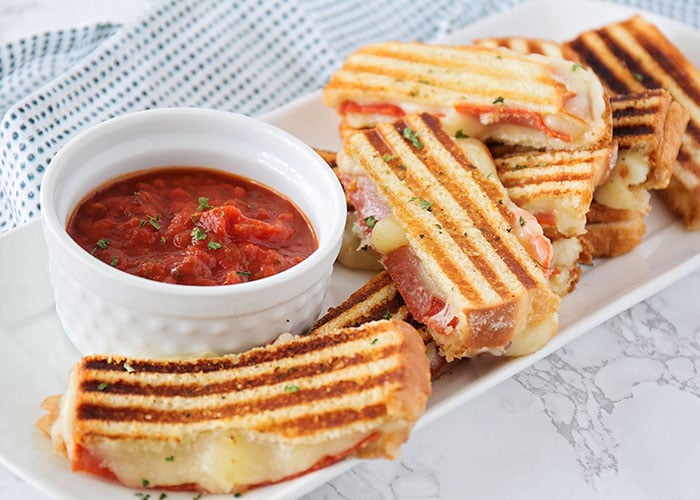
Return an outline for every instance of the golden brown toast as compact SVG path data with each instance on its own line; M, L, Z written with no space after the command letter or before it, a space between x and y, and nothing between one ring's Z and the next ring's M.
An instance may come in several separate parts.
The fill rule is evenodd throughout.
M345 456L393 458L423 410L430 392L430 372L421 337L408 323L394 320L367 323L357 328L348 328L302 337L295 337L237 355L191 360L151 360L102 355L86 356L75 366L57 411L49 399L47 407L57 417L50 430L55 451L68 455L73 469L116 478L126 486L194 490L215 493L239 492L258 485L276 482L323 467Z
M669 183L689 116L687 111L674 100L669 92L663 89L652 89L636 93L612 96L610 100L613 116L613 137L618 142L619 150L617 172L625 180L626 184L651 189L664 189ZM641 165L641 173L634 170L640 168L640 163L648 165Z
M412 325L420 334L425 344L427 356L430 362L431 374L434 377L440 374L446 366L446 359L437 353L437 348L425 326L420 324L412 317L398 291L386 270L377 274L358 290L353 293L340 305L330 308L327 313L317 320L312 327L310 334L322 333L336 329L359 326L368 322L384 319L395 319L405 321Z
M472 356L486 351L498 354L520 352L518 339L527 338L533 326L546 324L555 329L554 315L560 301L550 290L542 269L515 235L539 226L535 218L523 211L518 221L516 209L497 177L493 162L483 144L473 140L456 141L447 134L436 117L428 114L408 116L401 120L352 135L337 158L340 177L363 226L367 239L382 256L382 260L413 316L428 327L446 359Z
M546 236L550 238L573 237L585 232L586 216L596 187L606 180L616 160L617 150L616 144L593 151L585 150L578 151L542 152L538 151L510 154L495 158L498 174L512 201L537 217L544 230Z
M585 247L592 258L613 257L627 253L636 247L641 241L646 231L643 214L638 211L613 209L600 204L594 201L591 205L587 218L586 233L580 237Z
M669 91L674 99L688 111L690 118L682 138L682 144L674 167L670 191L661 194L672 210L679 214L690 229L700 229L700 128L700 72L686 56L662 34L656 26L637 15L625 21L609 24L599 29L586 32L565 45L574 51L582 61L596 72L611 93L618 94L642 92L648 89L663 88Z
M564 149L592 148L607 145L611 139L611 119L603 89L595 75L583 68L573 71L569 62L537 55L524 55L508 50L469 46L453 46L408 42L383 42L362 47L348 57L342 68L333 75L323 91L324 104L337 110L342 117L341 136L346 138L352 129L368 128L382 122L389 122L410 113L427 112L440 116L444 126L450 134L462 134L475 138L535 148Z

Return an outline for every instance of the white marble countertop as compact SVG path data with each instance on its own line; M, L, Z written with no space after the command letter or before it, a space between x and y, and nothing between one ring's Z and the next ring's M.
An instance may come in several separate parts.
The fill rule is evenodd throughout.
M366 499L425 499L498 498L537 499L548 498L591 499L700 498L700 308L697 298L700 292L700 271L695 272L672 286L610 320L525 371L412 435L399 462L377 461L365 462L306 496L309 500ZM0 0L0 43L50 29L65 28L98 21L122 22L139 11L145 3L137 0L32 0ZM44 499L44 495L0 466L0 496L4 498Z

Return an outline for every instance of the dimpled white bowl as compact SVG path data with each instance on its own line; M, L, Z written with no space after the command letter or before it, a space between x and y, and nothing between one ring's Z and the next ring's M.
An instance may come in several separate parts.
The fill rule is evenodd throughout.
M41 193L42 222L49 255L49 267L58 316L68 337L82 354L107 353L154 357L176 357L206 352L219 353L239 352L271 341L284 332L299 333L308 327L319 314L340 244L346 211L343 190L331 170L312 149L293 136L264 122L228 112L190 108L169 108L134 113L106 121L83 132L68 142L53 159L42 182ZM305 213L315 230L319 245L311 255L300 263L276 275L247 283L219 286L193 286L162 283L128 274L100 261L79 246L66 232L66 222L81 199L97 187L123 174L163 166L199 166L223 170L258 181L287 196Z

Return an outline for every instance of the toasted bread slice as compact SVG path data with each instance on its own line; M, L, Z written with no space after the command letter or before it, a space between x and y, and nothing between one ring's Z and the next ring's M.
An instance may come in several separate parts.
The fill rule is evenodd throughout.
M613 115L613 135L619 145L618 163L616 173L626 185L651 189L664 189L670 181L674 165L681 145L682 137L688 121L688 112L673 100L669 92L663 89L653 89L633 94L617 95L610 98Z
M670 190L662 196L673 210L680 215L690 229L700 229L700 134L700 72L682 52L666 38L656 26L637 15L625 21L610 24L598 29L584 33L566 45L597 73L610 92L617 94L642 92L648 89L663 88L669 91L674 99L689 112L689 121L682 139L682 144L673 171L673 179Z
M586 216L596 187L606 180L616 160L617 147L613 144L607 147L592 151L585 150L572 152L532 152L506 155L495 159L498 174L512 201L535 216L543 227L546 236L550 238L571 237L585 233Z
M440 117L448 133L536 148L559 149L591 148L606 145L611 141L611 117L608 103L597 77L585 68L573 72L571 62L537 55L523 55L507 50L468 46L451 46L416 43L386 42L363 47L348 57L341 69L333 75L323 92L323 100L326 105L335 108L343 117L341 132L345 138L349 129L360 129L391 121L408 113L429 112Z
M373 321L385 319L393 319L405 321L412 325L420 334L425 344L425 351L430 363L431 376L435 377L442 373L447 364L446 360L438 352L432 337L425 327L416 321L411 315L395 285L386 271L382 271L377 274L341 304L331 308L313 326L310 334L323 333L342 328L355 327Z
M429 366L419 333L407 323L399 321L378 321L355 328L298 337L236 355L196 360L148 360L99 355L84 357L73 370L58 411L49 409L57 417L50 430L55 451L67 454L74 471L83 471L113 478L132 488L184 489L216 493L240 492L255 486L277 482L323 467L345 456L393 458L423 410L430 392Z
M594 201L587 215L586 233L580 237L587 250L592 258L613 257L627 253L636 247L641 241L646 231L646 227L643 214L636 210L623 210L611 208Z

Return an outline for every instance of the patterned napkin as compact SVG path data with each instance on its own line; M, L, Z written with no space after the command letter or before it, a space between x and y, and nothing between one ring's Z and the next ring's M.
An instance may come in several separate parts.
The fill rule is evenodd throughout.
M414 2L399 0L280 0L261 2L257 0L165 0L156 3L138 19L124 26L106 24L39 35L0 47L0 109L4 114L0 127L0 233L27 222L39 215L39 186L44 173L56 151L69 139L88 126L131 111L172 106L194 106L229 110L251 115L260 114L323 85L349 52L363 44L382 39L431 41L490 14L504 11L523 0L437 0ZM695 25L700 19L700 0L628 0L623 2Z

